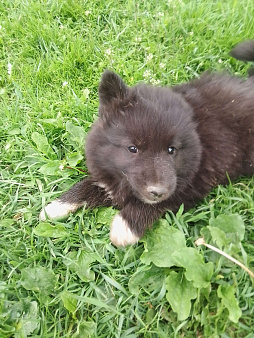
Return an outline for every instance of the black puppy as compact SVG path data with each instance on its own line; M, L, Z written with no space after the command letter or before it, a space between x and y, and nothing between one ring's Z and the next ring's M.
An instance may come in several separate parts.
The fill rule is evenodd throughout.
M170 88L153 87L142 84L134 87L127 87L119 76L109 70L103 74L99 88L99 118L94 124L88 136L86 144L86 162L91 176L76 184L59 198L46 206L40 213L41 220L46 220L46 215L50 218L61 218L83 206L90 208L98 206L115 206L122 209L112 222L110 237L113 244L120 246L136 243L143 235L147 228L168 209L176 212L182 203L186 209L191 207L208 193L215 185L228 183L227 174L232 180L241 175L254 175L254 76L246 80L221 74L205 74L199 79ZM245 41L230 52L235 58L254 61L254 41Z

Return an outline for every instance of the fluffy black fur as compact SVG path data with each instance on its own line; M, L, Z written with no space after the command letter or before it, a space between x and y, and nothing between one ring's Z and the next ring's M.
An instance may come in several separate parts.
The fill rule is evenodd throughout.
M88 136L86 144L86 159L90 176L77 184L59 198L57 202L70 204L79 207L85 203L87 207L106 206L112 205L121 209L120 216L132 233L139 239L150 225L168 209L176 212L182 203L187 209L203 198L215 185L228 183L228 176L232 180L241 175L254 175L254 76L245 81L241 78L218 74L205 73L201 78L188 83L168 88L153 87L142 84L134 87L127 87L119 76L108 70L102 75L99 91L100 104L99 109L99 118L94 124ZM254 41L247 41L236 47L232 52L233 57L244 60L254 60Z

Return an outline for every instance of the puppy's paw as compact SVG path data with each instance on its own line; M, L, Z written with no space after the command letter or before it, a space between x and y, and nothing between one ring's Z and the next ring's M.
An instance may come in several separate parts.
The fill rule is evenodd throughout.
M128 245L132 245L138 242L139 238L139 237L132 232L129 227L127 221L126 221L122 218L120 214L119 214L114 217L111 227L110 236L111 241L115 246L120 247L126 246Z
M71 204L64 202L60 202L59 200L55 200L46 206L41 211L39 216L40 220L45 221L47 218L52 219L61 219L65 218L71 213L77 210L79 206Z

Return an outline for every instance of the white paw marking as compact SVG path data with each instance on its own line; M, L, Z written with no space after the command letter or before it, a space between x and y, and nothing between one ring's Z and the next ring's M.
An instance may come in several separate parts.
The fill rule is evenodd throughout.
M119 214L114 217L111 227L110 236L110 238L112 243L116 246L121 247L129 245L132 245L138 242L139 238L132 232L128 226L128 224Z
M52 219L59 219L67 217L69 214L77 210L80 206L80 205L65 203L61 203L60 201L56 200L55 200L42 209L39 216L40 220L45 221L47 218Z

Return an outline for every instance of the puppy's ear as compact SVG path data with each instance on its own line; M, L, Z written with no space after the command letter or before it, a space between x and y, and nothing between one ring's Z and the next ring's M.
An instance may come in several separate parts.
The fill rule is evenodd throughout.
M113 100L122 100L126 98L127 96L128 88L120 77L115 73L111 71L108 70L103 73L100 84L99 85L99 95L100 103L102 106L106 106L111 103L112 103Z

